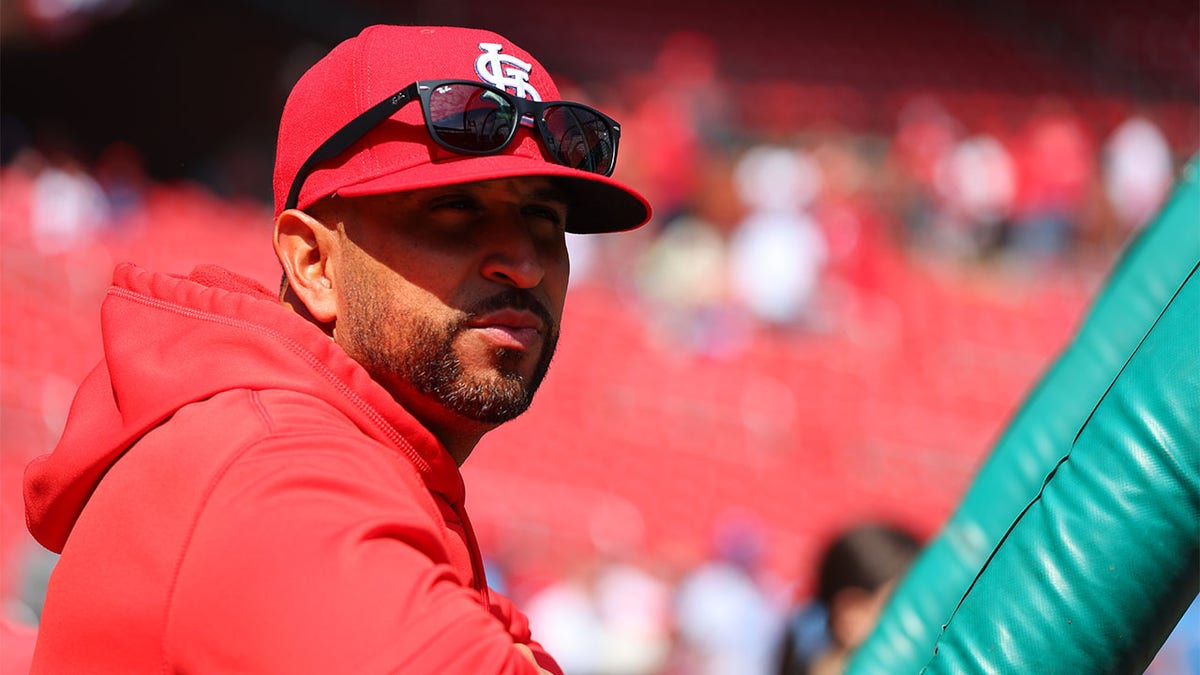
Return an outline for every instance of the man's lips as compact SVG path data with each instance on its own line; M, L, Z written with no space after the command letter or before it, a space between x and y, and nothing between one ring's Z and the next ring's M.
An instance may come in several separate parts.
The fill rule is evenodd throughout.
M470 319L466 325L487 338L499 347L513 349L531 349L538 343L544 330L544 322L530 311L512 309L504 309Z

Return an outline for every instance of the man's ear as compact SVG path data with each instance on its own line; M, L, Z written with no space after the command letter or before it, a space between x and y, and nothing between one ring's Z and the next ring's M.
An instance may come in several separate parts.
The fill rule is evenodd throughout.
M292 308L300 313L304 310L319 323L328 324L336 320L338 312L337 295L335 291L333 272L335 265L333 260L338 244L336 224L329 225L300 210L290 209L280 214L275 221L273 241L276 254L283 268L286 281L283 297L285 302L298 302L304 306Z

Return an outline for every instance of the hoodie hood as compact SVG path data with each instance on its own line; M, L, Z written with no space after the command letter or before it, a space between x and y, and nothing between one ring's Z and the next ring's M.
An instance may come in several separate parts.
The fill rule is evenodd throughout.
M214 266L200 266L187 278L153 273L126 263L118 267L101 309L104 360L85 378L72 404L64 434L53 452L34 459L26 469L24 491L28 529L41 545L60 553L75 522L102 477L132 444L184 406L232 389L284 389L316 396L336 407L369 437L390 446L416 467L429 489L461 505L464 491L461 476L447 450L321 330L280 304L274 294L256 282Z

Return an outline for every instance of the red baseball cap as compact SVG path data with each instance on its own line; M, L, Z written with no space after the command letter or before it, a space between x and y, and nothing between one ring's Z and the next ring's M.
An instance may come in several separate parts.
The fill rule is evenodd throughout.
M459 79L484 82L518 96L546 101L559 100L559 91L547 72L530 54L495 32L467 28L375 25L338 45L300 78L286 100L279 129L274 176L275 215L282 212L291 184L304 161L327 139L362 112L418 80ZM549 158L532 132L523 126L509 145L497 154L481 156L460 155L441 147L428 135L419 103L409 103L365 135L342 154L321 164L305 180L296 206L302 209L331 194L352 197L428 188L468 182L524 176L552 176L568 193L572 202L566 230L577 233L615 232L636 228L648 221L652 210L646 199L628 186L607 176L563 166Z

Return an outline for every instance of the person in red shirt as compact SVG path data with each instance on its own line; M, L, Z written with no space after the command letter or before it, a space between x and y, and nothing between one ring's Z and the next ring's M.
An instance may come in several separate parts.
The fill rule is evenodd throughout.
M25 478L27 521L38 542L61 555L49 585L31 672L480 673L561 673L532 635L524 616L489 587L465 507L460 467L482 436L527 409L555 351L570 270L564 234L629 230L647 222L651 207L638 193L611 178L620 130L616 122L589 106L560 100L552 79L532 56L497 33L462 28L373 26L338 46L300 78L283 109L276 160L274 249L285 274L278 294L218 266L201 266L184 278L121 264L101 309L105 358L80 386L58 447L29 464Z

